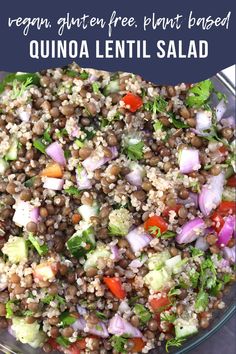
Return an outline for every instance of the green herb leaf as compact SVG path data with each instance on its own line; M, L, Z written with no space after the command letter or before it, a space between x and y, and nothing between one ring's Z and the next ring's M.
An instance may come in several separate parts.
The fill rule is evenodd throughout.
M75 143L79 148L82 148L84 146L84 142L78 139L77 140L76 138Z
M31 84L33 84L37 86L39 86L40 82L40 79L38 74L34 73L22 73L24 74L10 73L12 74L8 74L0 83L0 93L2 93L7 85L9 84L13 84L13 83L15 80L19 82L24 83L28 80L28 82L31 81Z
M13 85L11 95L11 99L13 99L13 100L19 97L21 97L26 90L32 83L32 78L28 77L25 82L22 82L22 83L16 80L13 81Z
M166 232L161 234L161 238L165 239L169 239L175 237L176 235L177 234L171 231L166 231Z
M70 187L64 190L67 194L75 196L79 196L81 192L82 191L79 191L77 187L73 186L70 186Z
M79 73L77 71L68 69L69 70L65 70L67 71L65 72L67 76L74 78L79 76Z
M24 186L25 184L25 187L29 188L33 186L34 184L35 177L33 177L25 181Z
M42 153L45 154L46 152L46 146L42 141L41 139L37 139L33 141L33 146Z
M189 128L189 125L185 123L179 119L178 119L173 115L171 118L171 120L172 124L176 127L174 128L180 129L185 128Z
M201 250L197 248L193 247L190 248L191 252L191 256L194 257L199 257L204 255L204 252Z
M99 319L104 320L108 319L107 318L107 317L104 313L97 311L96 310L96 315Z
M179 288L173 287L173 289L172 287L168 293L168 297L174 296L178 295L177 296L181 294L181 290Z
M200 278L200 273L195 270L196 269L191 269L189 273L189 277L192 284L192 286L194 289L197 288L198 284L199 276Z
M66 348L70 346L71 344L69 340L65 337L61 336L60 336L56 338L56 342L61 346Z
M208 304L209 300L209 295L204 290L200 290L196 298L195 305L195 309L200 312L204 311Z
M14 303L14 301L13 300L9 300L8 302L7 300L6 307L6 318L8 319L12 317L13 315L13 311L12 306Z
M148 232L152 235L156 237L160 237L161 235L161 231L160 227L156 226L152 226L148 227Z
M96 82L93 82L92 85L93 92L96 94L100 93L100 83Z
M79 76L80 78L80 79L84 80L88 79L89 75L90 74L85 71L82 71Z
M28 236L28 239L33 246L36 250L40 256L44 255L48 252L48 248L46 244L40 245L39 243L32 233L30 232Z
M139 160L143 158L143 151L144 143L141 141L135 144L131 144L127 145L124 149L125 154L127 155L129 159L134 160Z
M45 131L43 135L43 140L48 143L52 142L52 139L50 135L51 128L49 125L48 127Z
M46 296L42 299L40 300L45 304L50 304L50 302L55 300L59 302L58 303L61 305L64 305L66 302L64 298L57 294L58 295L48 295Z
M58 139L64 137L62 136L67 136L68 134L67 130L64 128L62 129L56 133L56 136Z
M184 338L172 338L174 339L170 339L166 341L166 345L165 346L166 352L169 352L169 347L181 347L183 343L186 339Z
M156 96L154 99L154 101L150 101L144 104L143 106L145 111L150 111L155 114L159 112L160 113L164 112L166 109L168 103L165 100L162 96Z
M123 354L127 353L127 349L126 351L125 346L127 344L128 338L121 336L113 335L111 338L111 342L112 346L115 350L118 353Z
M160 316L161 320L161 321L165 321L171 323L173 323L176 319L176 315L172 313L170 313L162 312Z
M59 318L60 320L60 326L65 327L69 326L76 322L77 318L76 317L71 315L69 312L70 311L66 311L62 313Z
M162 130L163 126L163 125L159 120L157 121L153 124L153 127L155 131Z
M140 304L136 304L134 307L134 312L137 316L143 325L144 324L145 324L150 320L152 316L150 312L145 306Z
M23 312L23 316L30 317L34 314L34 312L30 310L27 310Z
M207 102L214 88L212 83L211 80L205 80L201 82L196 84L188 90L188 92L187 97L185 102L187 106L192 107L200 107Z

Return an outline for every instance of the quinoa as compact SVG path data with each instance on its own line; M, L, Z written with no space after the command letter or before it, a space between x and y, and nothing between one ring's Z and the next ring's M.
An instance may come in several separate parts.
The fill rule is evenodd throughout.
M81 68L74 63L66 67L46 70L39 73L18 75L6 84L0 95L0 249L0 329L13 325L17 339L32 346L41 347L47 354L55 348L64 353L74 349L83 353L147 353L161 346L169 347L185 340L186 336L208 327L216 309L221 310L225 307L223 294L234 280L235 243L232 226L235 209L233 190L235 175L231 177L235 150L235 130L216 121L215 110L208 99L194 96L193 85L182 84L174 86L155 85L136 75L121 72L113 73ZM221 239L221 230L227 222L232 230L226 241ZM209 95L213 92L208 79L197 88L201 91L207 86ZM192 333L183 333L189 327L194 328ZM28 77L29 83L21 90L23 83ZM119 332L120 322L124 327L124 331ZM227 182L227 193L223 190Z

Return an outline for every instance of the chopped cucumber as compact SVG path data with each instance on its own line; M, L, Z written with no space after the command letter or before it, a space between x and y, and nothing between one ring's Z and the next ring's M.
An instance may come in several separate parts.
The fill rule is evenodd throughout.
M66 245L71 254L76 257L79 258L83 256L90 251L95 248L95 244L94 231L92 227L87 228L89 229L84 230L80 230L73 234L71 238L67 241Z
M172 284L171 276L170 275L166 270L167 269L163 268L159 270L152 270L147 273L144 278L144 281L148 287L155 291L159 291L163 290L166 286L171 286Z
M79 212L83 220L87 222L90 222L90 218L93 216L96 216L98 213L98 206L96 205L91 206L89 205L81 205L78 209Z
M110 93L114 93L119 91L119 81L117 80L112 80L114 81L110 81L109 84L104 87L103 92L104 96L108 96Z
M28 344L32 347L35 348L41 347L43 345L45 338L45 334L41 331L40 330L40 326L38 322L36 320L35 322L30 324L25 322L25 318L17 317L13 317L12 322L12 329L16 337L16 339L20 341L21 343Z
M3 254L7 255L10 263L18 263L24 261L26 262L27 261L28 251L26 241L21 237L12 236L9 239L4 245L2 249Z
M112 210L110 214L109 215L109 230L111 235L118 236L123 236L127 235L132 224L132 220L130 212L127 209L123 208L119 208L121 209Z
M161 268L164 264L171 256L168 250L166 250L160 253L155 254L150 257L148 261L148 266L149 270L157 270Z
M97 263L99 258L110 258L111 254L111 252L107 250L104 246L99 246L101 247L97 247L97 249L88 254L87 259L84 264L84 269L85 271L90 268L92 267L96 267Z
M169 259L165 261L165 267L168 272L176 274L180 272L181 272L182 266L181 260L181 256L180 255L176 255L176 256Z
M235 188L229 187L225 187L225 189L223 191L222 199L228 201L235 201L236 199L236 192Z
M2 158L0 158L0 175L3 175L8 167L8 163Z
M16 160L17 158L18 141L15 139L13 139L13 140L10 147L5 156L5 159L8 160L13 161L11 160Z
M188 321L181 318L178 318L175 322L175 331L176 337L177 339L186 337L194 334L198 332L197 321L198 320L192 319L188 320Z

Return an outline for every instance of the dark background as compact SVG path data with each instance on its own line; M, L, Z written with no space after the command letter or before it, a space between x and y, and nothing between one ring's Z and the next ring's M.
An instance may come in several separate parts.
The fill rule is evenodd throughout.
M154 82L159 83L196 82L211 76L236 62L235 40L236 26L235 0L225 0L221 1L201 0L162 1L154 0L122 0L118 1L106 0L68 0L58 1L42 0L38 1L26 0L8 0L0 10L0 46L1 50L0 61L0 70L11 71L36 71L40 69L65 65L73 60L67 59L30 59L28 47L30 39L74 39L78 40L87 39L91 44L96 39L107 39L107 32L96 28L84 30L78 29L66 31L62 38L57 36L57 25L47 30L31 30L27 37L23 36L21 28L7 28L8 17L14 18L19 17L49 17L55 24L58 17L65 16L68 11L73 17L80 17L84 13L108 19L112 11L116 10L120 16L134 16L141 25L144 14L149 15L156 11L157 17L172 17L179 13L187 16L191 9L196 17L218 16L225 17L228 11L232 11L229 29L217 28L206 31L197 28L188 31L185 26L180 30L160 30L143 32L141 28L131 29L124 28L114 31L111 39L147 39L153 54L157 40L181 39L187 43L191 39L206 39L209 43L209 56L205 59L159 59L154 56L150 59L94 59L94 53L87 59L77 60L82 67L92 67L112 71L120 70L137 73Z

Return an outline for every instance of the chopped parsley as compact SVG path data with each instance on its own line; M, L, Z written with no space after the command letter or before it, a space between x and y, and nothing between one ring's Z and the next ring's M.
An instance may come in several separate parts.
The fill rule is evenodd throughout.
M187 106L192 107L200 107L207 103L214 88L212 83L210 79L202 81L196 84L188 90L188 93L185 102Z
M13 315L13 311L12 306L14 303L14 301L13 300L9 300L8 302L7 300L6 307L6 318L8 319L12 317Z
M34 184L35 177L33 177L25 181L24 186L25 184L25 187L29 188L33 186Z
M108 319L107 318L107 317L104 313L97 311L96 310L96 315L99 319L104 320Z
M145 111L150 111L155 114L159 112L160 113L165 111L168 103L165 100L162 96L156 96L154 99L154 101L149 101L143 105Z
M162 130L163 126L163 125L158 119L153 125L154 130L157 131Z
M26 316L30 317L34 315L34 312L30 310L27 310L23 312L23 316Z
M192 257L199 257L204 255L204 252L201 250L195 247L191 247L191 253Z
M172 238L176 236L176 235L177 234L172 231L166 231L166 232L161 234L161 238L166 239Z
M12 74L8 74L0 83L0 94L4 91L5 87L9 84L13 84L14 81L17 81L21 83L25 83L27 81L34 85L39 86L40 82L40 79L38 74L36 73L22 73L24 74L10 73Z
M92 85L93 92L96 94L100 93L100 83L96 82L93 82Z
M111 338L111 342L112 346L115 350L118 353L122 354L126 354L127 352L126 348L125 350L126 343L127 345L128 340L127 336L121 336L113 335Z
M73 186L70 186L70 187L64 190L67 194L75 196L79 196L81 192L79 191L77 187Z
M60 326L65 327L69 326L75 323L77 319L77 318L69 313L69 311L66 311L62 313L59 318L60 320Z
M61 336L60 336L56 338L56 342L61 346L66 348L71 345L70 340L69 342L68 338Z
M84 146L84 142L78 139L77 140L76 138L75 143L79 148L82 148Z
M148 227L148 232L152 235L156 237L160 237L161 235L161 231L160 227L156 226L152 226Z
M52 142L52 139L50 135L51 128L49 125L48 127L45 131L43 135L43 140L48 143Z
M179 119L176 118L174 114L172 114L170 115L172 124L176 127L174 128L180 129L185 128L189 128L189 125Z
M173 287L173 289L172 287L168 293L168 297L174 296L178 295L177 296L181 294L181 290L179 288Z
M169 352L169 347L181 347L183 343L186 339L184 338L172 338L174 339L170 339L166 341L166 345L165 346L166 352Z
M143 150L144 144L141 140L140 142L134 144L130 144L126 146L125 145L124 151L126 155L127 155L129 159L134 160L141 160L143 157Z
M45 304L50 304L50 302L55 300L58 301L59 304L62 305L66 304L66 302L64 298L57 294L58 295L48 295L46 296L42 299L40 300Z
M30 77L28 77L25 82L20 82L16 80L13 81L12 93L11 94L11 99L16 99L22 96L28 87L32 85L32 78Z
M78 76L80 74L78 72L74 70L68 70L70 69L66 70L66 72L65 72L67 76L74 78Z
M33 246L36 250L40 256L47 254L48 250L48 248L46 244L40 245L38 241L31 232L30 232L28 236L28 239Z
M85 71L82 71L79 76L80 78L80 79L84 80L88 79L89 75L90 74Z
M162 312L160 316L161 321L165 321L169 323L174 323L174 322L176 319L176 315L172 313L168 313Z
M139 319L141 323L141 324L145 324L150 320L152 316L150 312L145 306L140 304L136 304L134 307L134 312L137 316Z
M63 136L67 136L68 134L67 130L64 128L62 129L57 132L56 133L56 137L58 138L62 138Z
M189 275L190 280L192 284L192 286L194 289L197 288L200 275L199 271L198 273L194 268L190 270Z
M204 311L207 306L209 301L209 297L208 293L203 290L200 290L196 298L195 303L195 309L200 312Z
M45 154L46 152L46 146L42 141L41 139L37 139L33 141L33 146L42 153Z

